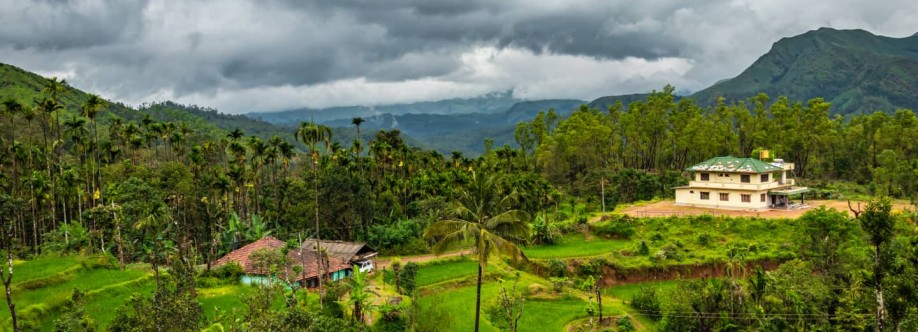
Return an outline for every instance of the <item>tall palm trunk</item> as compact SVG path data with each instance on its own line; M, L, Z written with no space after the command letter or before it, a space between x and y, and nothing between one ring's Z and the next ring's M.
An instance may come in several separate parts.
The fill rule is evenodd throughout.
M478 264L478 270L476 296L476 304L475 327L475 332L479 332L480 319L481 295L482 279L483 269L481 265L482 264Z
M312 151L313 155L314 191L315 222L316 228L316 257L318 280L319 300L320 308L323 307L324 302L323 285L324 275L321 266L322 259L321 254L321 240L319 216L318 195L319 197L318 186L318 161L317 154L313 145Z

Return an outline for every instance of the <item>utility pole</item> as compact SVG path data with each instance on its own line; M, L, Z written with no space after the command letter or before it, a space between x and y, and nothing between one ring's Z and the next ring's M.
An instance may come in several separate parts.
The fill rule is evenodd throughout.
M602 214L604 215L606 211L605 206L605 200L604 189L605 179L603 178L602 177L600 181L601 189L601 198Z

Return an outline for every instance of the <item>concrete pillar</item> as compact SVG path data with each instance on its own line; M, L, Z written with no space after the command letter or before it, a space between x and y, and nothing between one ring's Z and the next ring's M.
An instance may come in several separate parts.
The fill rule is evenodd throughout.
M782 171L781 182L782 186L784 184L786 184L786 170L784 171Z

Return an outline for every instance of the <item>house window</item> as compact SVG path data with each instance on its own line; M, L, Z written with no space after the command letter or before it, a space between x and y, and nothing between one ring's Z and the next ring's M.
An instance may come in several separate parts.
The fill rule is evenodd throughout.
M769 174L766 173L761 175L761 182L764 183L768 182L769 180Z
M741 182L744 183L750 183L750 175L741 175Z
M700 181L709 181L709 173L700 173Z
M708 192L700 192L700 199L703 200L709 200L710 198L710 193Z
M719 193L720 201L729 201L729 193Z
M764 194L760 194L760 202L766 202L766 194L762 193Z
M745 203L747 203L751 202L751 195L747 194L741 194L741 201Z

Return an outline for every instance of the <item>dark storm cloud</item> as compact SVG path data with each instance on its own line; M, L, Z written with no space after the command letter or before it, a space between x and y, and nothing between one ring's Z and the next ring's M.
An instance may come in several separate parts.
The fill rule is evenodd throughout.
M79 3L71 1L42 0L44 1L4 1L0 17L3 27L0 31L0 43L10 45L16 48L32 48L54 50L94 47L114 43L138 33L140 17L146 1L113 1L105 3Z
M42 73L66 76L78 87L103 93L108 97L135 103L157 98L171 98L207 104L235 112L248 111L242 98L265 98L279 102L268 105L250 103L259 110L297 106L379 102L366 98L409 100L507 90L528 91L538 96L589 98L608 93L636 92L670 83L692 90L738 73L778 39L824 25L845 28L864 28L877 33L911 34L909 23L918 20L918 8L911 2L872 3L854 0L812 2L807 10L787 11L798 4L791 0L763 1L746 0L622 2L602 0L487 1L483 0L184 0L117 1L113 0L0 0L0 60ZM577 79L592 74L592 80Z

